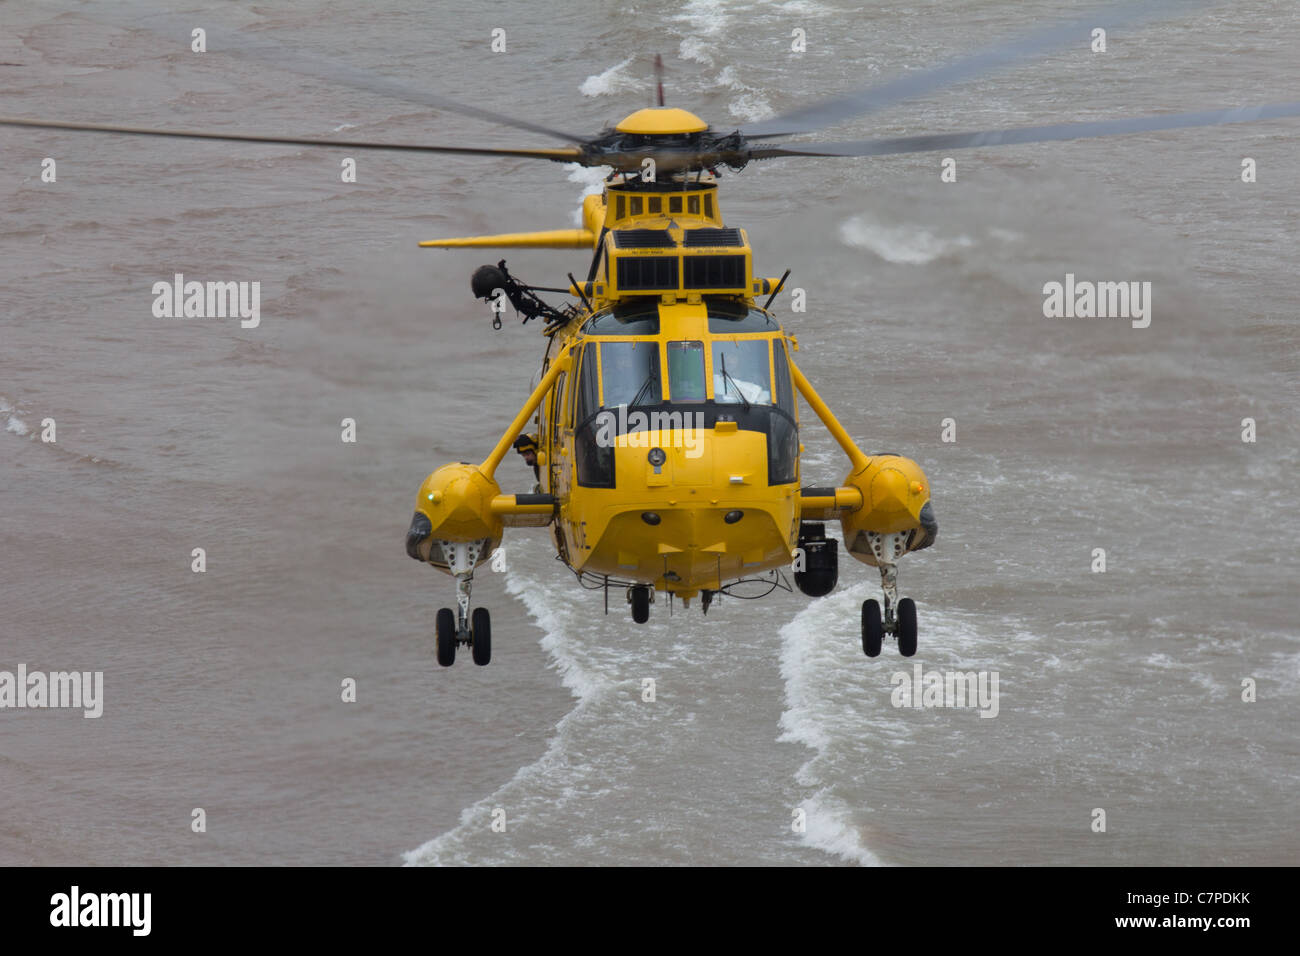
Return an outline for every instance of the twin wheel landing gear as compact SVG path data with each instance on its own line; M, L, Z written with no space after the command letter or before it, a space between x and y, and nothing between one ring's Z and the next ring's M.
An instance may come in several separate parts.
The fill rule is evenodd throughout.
M873 599L865 600L862 605L861 628L863 650L866 656L874 658L880 654L885 633L896 637L900 655L912 657L917 651L917 627L916 606L911 598L898 598L896 559L905 552L907 535L872 533L868 537L881 574L884 603L883 616L880 603Z
M895 613L887 598L882 622L881 606L874 598L864 601L862 607L862 641L864 653L869 657L877 657L881 652L883 636L888 633L897 637L899 653L905 657L912 657L917 651L917 623L915 602L910 598L904 598L899 601Z
M454 665L457 644L464 644L471 647L473 662L481 667L490 663L491 647L490 614L486 608L475 608L468 626L457 620L457 616L451 609L443 608L436 613L436 647L438 664L447 667Z
M455 663L457 644L470 646L474 663L480 666L486 666L491 660L491 628L489 611L484 607L475 608L471 616L469 608L474 566L487 542L464 543L436 542L436 546L442 547L444 559L457 581L457 611L446 608L439 609L436 618L436 651L438 663L445 668Z

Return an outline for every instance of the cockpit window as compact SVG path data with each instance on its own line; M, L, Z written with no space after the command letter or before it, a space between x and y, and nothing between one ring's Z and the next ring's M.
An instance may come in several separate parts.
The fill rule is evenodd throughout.
M720 299L707 301L709 332L713 334L734 334L756 332L770 332L779 330L779 324L764 312L744 304Z
M610 310L596 315L589 320L584 329L585 333L591 335L658 335L660 328L657 299L650 298L617 305Z
M636 341L632 342L605 342L600 344L603 394L603 407L654 405L662 402L658 341Z
M773 341L776 394L776 404L793 419L795 415L795 408L792 384L787 355L782 340L778 339Z
M771 404L772 398L769 365L769 339L751 339L735 341L713 341L713 355L714 401L722 403Z
M581 360L581 371L576 390L576 406L574 416L575 427L581 425L598 410L598 378L596 349L594 345L588 345L584 350Z
M706 390L704 352L704 343L699 341L678 341L667 343L668 368L671 402L701 402L707 400Z

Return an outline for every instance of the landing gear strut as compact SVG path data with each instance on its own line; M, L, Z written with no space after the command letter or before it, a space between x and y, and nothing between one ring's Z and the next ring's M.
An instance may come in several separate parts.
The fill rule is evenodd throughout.
M864 653L869 657L876 657L880 652L883 634L890 634L896 638L900 655L912 657L917 652L918 634L915 602L910 598L899 599L897 583L897 560L906 550L910 532L893 534L868 533L868 539L880 571L884 603L883 614L879 603L874 600L863 601L862 610L862 638Z
M470 646L475 665L486 666L491 660L491 628L489 611L485 608L476 608L470 614L470 602L474 569L483 550L489 543L485 541L467 543L438 541L431 546L441 548L444 560L457 581L457 611L442 607L436 614L436 647L438 663L446 668L454 664L457 644Z

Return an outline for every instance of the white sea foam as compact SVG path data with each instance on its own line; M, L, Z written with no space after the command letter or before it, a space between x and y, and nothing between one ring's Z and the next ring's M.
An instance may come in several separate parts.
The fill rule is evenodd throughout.
M881 866L882 861L862 845L862 837L858 829L849 823L851 809L841 801L829 795L823 790L801 801L806 814L805 840L808 844L847 861L866 866Z
M826 676L846 666L844 641L824 639L827 634L832 634L863 598L865 584L811 603L781 629L781 675L784 681L787 707L780 720L783 732L778 740L800 742L818 753L801 767L795 779L803 786L819 788L801 802L807 816L803 842L842 858L869 865L879 863L852 824L851 809L828 793L818 763L828 749L841 722L835 718L848 703L840 696L834 700L827 693Z
M728 103L728 111L737 118L745 122L754 122L774 116L774 112L765 96L757 92L745 92Z
M1293 651L1283 651L1268 655L1260 672L1261 676L1274 682L1278 692L1294 695L1300 688L1300 654ZM1285 641L1296 642L1295 634L1281 634L1275 633L1269 636Z
M22 436L27 435L30 429L26 422L13 414L17 410L3 398L0 398L0 417L7 417L7 422L6 431Z
M898 656L892 640L887 640L880 659L866 661L857 640L845 640L845 621L858 621L862 600L881 596L874 580L839 590L808 605L779 631L786 708L781 717L779 741L799 742L816 752L795 774L796 783L810 792L800 803L807 815L803 843L848 861L874 866L883 863L870 846L870 830L864 831L862 820L874 807L849 804L842 795L863 792L859 781L873 769L867 762L877 743L887 745L886 750L908 747L942 721L979 719L975 712L900 710L891 703L893 673L911 670L913 662ZM1016 622L1003 618L996 623L997 643L989 641L990 627L979 615L924 613L921 628L927 667L951 665L962 671L1001 670L1002 712L1014 711L1019 664L1010 663L1035 637Z
M570 164L565 167L568 171L568 182L579 184L582 188L578 208L574 211L573 222L576 227L582 227L582 209L581 202L586 196L600 193L604 190L605 179L607 175L606 167L584 167L577 164Z
M726 87L740 94L728 103L728 109L731 114L746 122L753 122L770 117L774 112L762 91L745 83L739 79L733 66L729 65L719 73L716 81L717 85Z
M683 60L687 60L697 62L706 66L712 66L714 62L710 46L706 40L698 36L688 36L679 43L679 57Z
M729 17L728 3L724 0L690 0L683 7L681 12L672 19L686 24L689 32L698 35L712 36L722 33L726 27Z
M840 229L841 240L847 245L868 250L888 262L898 264L923 265L975 244L970 237L963 235L950 238L938 237L926 230L904 225L889 225L872 221L862 216L855 216L842 223Z
M487 826L494 808L502 803L501 795L509 791L539 798L547 809L561 806L573 799L600 795L584 784L592 769L566 750L570 727L590 704L616 688L618 684L588 665L591 655L582 655L573 645L573 635L585 608L575 608L573 602L551 601L547 587L511 569L506 576L506 589L523 603L544 633L541 643L560 675L562 682L578 700L577 706L560 720L546 751L539 759L520 768L504 786L462 810L458 826L403 855L407 865L467 865L477 860L467 845L469 838ZM510 800L512 827L526 824L532 809L528 800Z
M610 67L600 74L591 75L580 85L579 90L584 96L594 97L628 91L639 88L641 84L637 79L628 74L627 69L633 62L636 57L630 56L617 64Z
M834 10L813 0L787 0L787 2L779 3L775 6L785 15L792 15L810 17L819 17L834 14Z

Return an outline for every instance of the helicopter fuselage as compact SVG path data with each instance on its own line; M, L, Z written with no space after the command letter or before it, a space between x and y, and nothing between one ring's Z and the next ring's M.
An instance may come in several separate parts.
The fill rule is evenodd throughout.
M538 438L546 488L557 504L556 545L572 569L645 584L689 599L702 589L720 590L725 582L790 564L799 528L798 424L786 340L778 324L759 308L734 302L675 301L657 299L599 311L563 341L572 362L540 409Z

